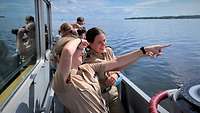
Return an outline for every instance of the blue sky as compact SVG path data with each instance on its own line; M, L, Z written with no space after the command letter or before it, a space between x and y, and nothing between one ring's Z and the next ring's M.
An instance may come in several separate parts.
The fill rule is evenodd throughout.
M72 17L83 16L87 18L121 18L139 16L159 16L180 15L187 15L200 14L200 0L52 0L53 4L53 11L55 15L56 16L62 14L63 16Z

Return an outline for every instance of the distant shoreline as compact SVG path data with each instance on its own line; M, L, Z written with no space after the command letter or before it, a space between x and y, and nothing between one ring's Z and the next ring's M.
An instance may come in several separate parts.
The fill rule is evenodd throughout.
M125 20L136 19L200 19L200 15L182 15L180 16L167 16L153 17L136 17L124 18Z
M5 18L5 16L0 16L0 18Z

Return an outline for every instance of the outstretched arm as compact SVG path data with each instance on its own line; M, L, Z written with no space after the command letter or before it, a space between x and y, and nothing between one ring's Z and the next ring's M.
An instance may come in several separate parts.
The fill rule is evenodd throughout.
M133 63L139 59L140 58L144 56L152 56L152 57L156 56L160 56L161 54L162 49L171 45L151 45L153 46L149 46L145 47L145 50L146 54L144 54L141 50L137 50L126 54L118 57L114 59L113 60L106 63L106 66L105 71L116 70L120 70L127 66L128 65Z

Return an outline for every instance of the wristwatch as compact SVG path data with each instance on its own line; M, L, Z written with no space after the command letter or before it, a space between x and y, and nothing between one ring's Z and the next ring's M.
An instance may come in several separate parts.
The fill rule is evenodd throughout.
M143 54L146 54L145 48L143 47L141 47L140 50L141 50Z

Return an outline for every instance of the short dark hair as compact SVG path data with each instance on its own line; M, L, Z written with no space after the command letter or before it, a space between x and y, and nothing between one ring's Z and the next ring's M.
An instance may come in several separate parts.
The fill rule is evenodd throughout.
M26 18L26 21L28 21L31 22L29 21L34 22L34 17L32 16L26 16L25 20Z
M79 36L80 36L84 33L86 33L86 28L85 27L81 27L81 28L77 30Z
M86 40L91 43L93 43L95 39L96 36L102 33L105 34L105 33L102 29L95 27L90 29L86 32Z
M83 22L84 21L84 17L77 17L77 22Z

